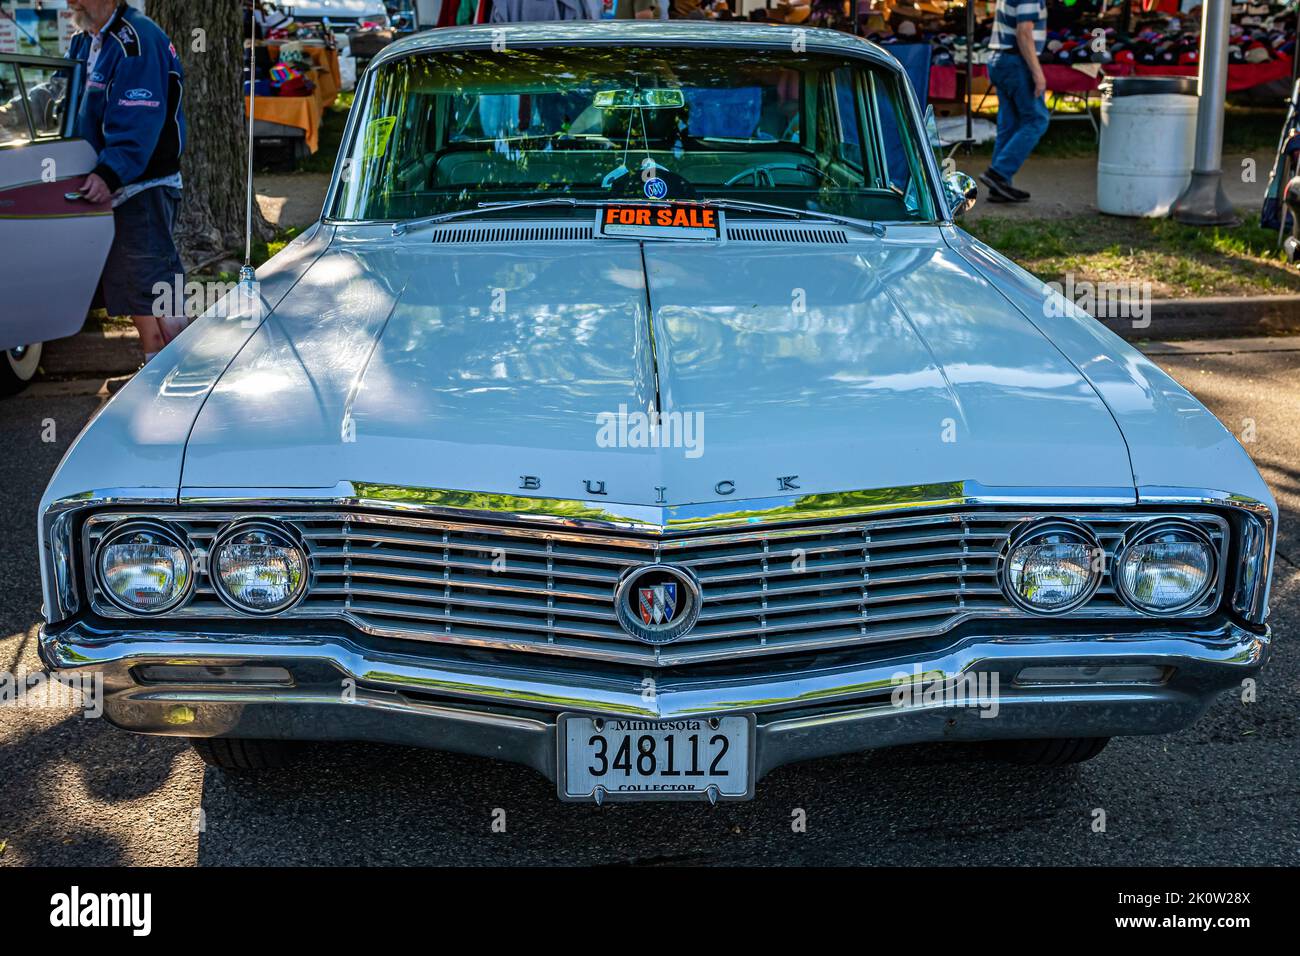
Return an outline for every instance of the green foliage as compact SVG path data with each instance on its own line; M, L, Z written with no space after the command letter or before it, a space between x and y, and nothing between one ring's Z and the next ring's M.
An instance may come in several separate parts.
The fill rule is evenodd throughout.
M963 225L968 231L1046 281L1062 281L1068 272L1076 281L1107 282L1150 282L1157 298L1300 293L1300 272L1286 263L1278 246L1276 234L1255 224L1252 210L1238 210L1247 223L1234 229L1189 227L1167 219L1132 219L1095 215L1059 220L980 217Z

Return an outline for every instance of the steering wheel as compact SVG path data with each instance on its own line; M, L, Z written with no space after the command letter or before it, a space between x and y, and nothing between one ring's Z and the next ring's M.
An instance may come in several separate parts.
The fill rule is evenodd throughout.
M755 187L776 188L776 183L771 171L779 170L797 171L814 175L822 182L835 183L834 177L813 165L805 163L769 163L755 165L747 168L728 179L723 185L728 186L736 185L742 180L748 177L753 177Z

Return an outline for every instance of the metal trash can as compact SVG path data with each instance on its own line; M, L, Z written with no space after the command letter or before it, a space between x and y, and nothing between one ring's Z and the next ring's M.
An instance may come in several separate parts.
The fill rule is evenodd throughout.
M1190 181L1194 159L1198 98L1195 77L1136 77L1115 77L1102 86L1101 124L1097 181L1097 206L1102 213L1133 217L1165 217Z

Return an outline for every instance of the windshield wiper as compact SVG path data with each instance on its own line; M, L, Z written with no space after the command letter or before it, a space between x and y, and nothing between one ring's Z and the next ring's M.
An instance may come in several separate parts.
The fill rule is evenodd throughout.
M391 233L395 236L403 235L411 229L483 214L491 212L558 205L576 207L584 202L568 197L549 197L544 199L508 201L480 202L476 208L459 210L442 214L401 221L393 225Z
M654 207L663 206L661 202L629 200L591 200L557 196L528 200L479 202L476 208L459 210L442 214L402 221L394 224L391 231L394 236L400 236L415 228L491 213L552 206L562 206L572 208L599 208L611 204ZM884 235L884 227L878 223L858 220L825 212L802 210L784 206L740 200L723 199L683 200L724 210L771 214L797 220L809 219L834 222L855 228L879 237Z
M740 211L763 212L782 215L797 219L809 219L834 222L855 228L879 237L884 235L885 229L882 224L872 221L861 220L815 210L802 210L791 207L741 200L722 199L718 200L704 199L700 203L723 209L731 209Z

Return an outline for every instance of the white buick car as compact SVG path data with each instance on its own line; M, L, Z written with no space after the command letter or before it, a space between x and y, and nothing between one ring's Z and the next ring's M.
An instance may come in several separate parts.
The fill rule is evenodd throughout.
M39 512L45 615L40 654L55 671L104 675L106 718L124 730L187 737L209 763L238 770L272 766L304 739L381 741L497 757L547 776L562 800L746 800L767 772L794 761L921 741L988 742L1015 760L1057 765L1093 758L1112 736L1174 732L1198 719L1216 695L1255 675L1270 653L1267 604L1277 508L1243 448L1189 393L1097 322L953 223L975 198L967 176L941 177L903 70L884 50L844 34L772 26L629 22L450 28L389 46L363 79L322 220L259 271L256 296L222 303L147 365L87 426L52 479Z

